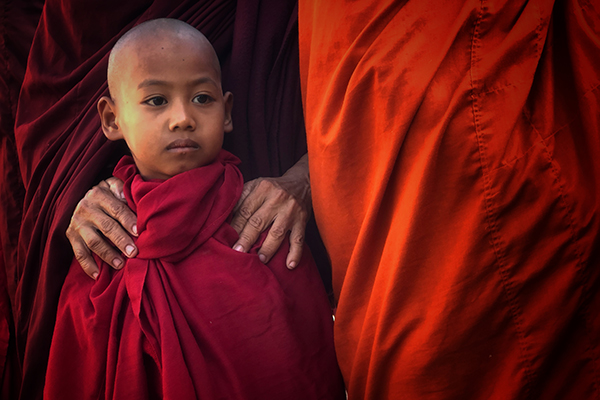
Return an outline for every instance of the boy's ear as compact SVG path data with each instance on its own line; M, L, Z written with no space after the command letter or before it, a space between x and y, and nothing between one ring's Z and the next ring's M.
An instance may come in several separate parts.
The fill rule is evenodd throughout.
M108 96L104 96L98 101L97 108L100 116L102 129L105 135L109 140L114 141L121 139L123 139L122 133L117 123L116 118L116 109L114 101Z
M233 94L230 92L226 92L224 95L225 111L225 115L224 132L228 133L232 131L233 129L232 116L233 98Z

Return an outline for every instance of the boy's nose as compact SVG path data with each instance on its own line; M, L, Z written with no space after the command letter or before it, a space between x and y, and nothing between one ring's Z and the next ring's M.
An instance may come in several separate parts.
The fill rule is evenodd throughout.
M196 127L196 123L189 109L189 105L178 102L172 105L172 110L170 123L169 127L171 131L180 130L194 130Z

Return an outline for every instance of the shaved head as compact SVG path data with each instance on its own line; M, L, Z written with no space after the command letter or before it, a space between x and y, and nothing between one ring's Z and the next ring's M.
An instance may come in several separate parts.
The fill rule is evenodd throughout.
M191 47L209 56L220 80L221 74L219 60L212 46L208 40L200 31L186 23L176 19L165 18L146 21L126 32L115 44L109 56L107 78L110 95L115 99L124 71L130 60L130 56L145 50L165 50L165 43L183 41Z
M145 179L167 179L179 173L208 164L215 160L222 148L224 133L233 130L231 115L233 97L230 92L223 93L218 59L212 46L204 35L186 23L172 19L159 19L145 22L132 29L120 38L111 51L108 67L108 81L110 96L101 96L97 106L104 134L110 140L125 139L141 176Z

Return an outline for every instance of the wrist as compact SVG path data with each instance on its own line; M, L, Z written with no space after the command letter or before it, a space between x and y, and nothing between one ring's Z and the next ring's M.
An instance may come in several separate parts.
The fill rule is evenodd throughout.
M289 183L288 191L310 210L311 206L311 191L308 158L307 153L303 157L287 171L282 175L282 179L288 183Z

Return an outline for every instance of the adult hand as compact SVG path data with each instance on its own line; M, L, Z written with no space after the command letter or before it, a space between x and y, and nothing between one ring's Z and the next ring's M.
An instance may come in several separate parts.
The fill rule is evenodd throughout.
M290 231L290 249L285 263L289 269L295 268L301 260L306 225L311 211L311 195L308 165L308 158L306 154L280 178L258 178L245 184L241 197L234 209L234 214L231 225L238 233L240 237L233 247L237 251L247 252L256 241L261 233L271 225L269 232L258 253L261 261L267 263L279 248L288 231Z
M78 204L75 210L66 233L74 251L75 257L89 276L96 279L99 271L91 252L95 253L107 263L117 270L123 267L124 261L121 255L110 243L114 243L119 250L129 258L134 257L137 253L137 249L130 235L137 236L136 216L128 206L123 195L123 182L116 178L112 177L92 188Z

